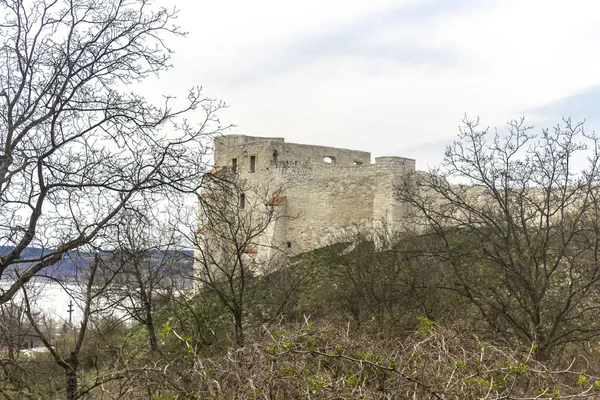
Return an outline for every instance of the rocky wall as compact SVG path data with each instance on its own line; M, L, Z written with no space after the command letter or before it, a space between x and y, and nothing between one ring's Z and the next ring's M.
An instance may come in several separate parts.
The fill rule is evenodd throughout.
M290 253L295 254L330 244L335 236L340 234L344 228L351 226L369 227L373 222L384 218L394 225L400 224L407 208L395 199L395 188L402 176L408 172L415 170L415 160L401 157L377 157L375 164L370 164L370 153L366 152L328 147L287 143L282 138L264 138L239 135L229 135L215 139L215 164L231 168L231 159L237 159L237 178L256 188L268 188L273 191L281 190L281 194L285 196L285 209L286 217L266 233L268 243L287 248ZM250 159L254 155L254 171L250 172ZM332 157L327 164L322 158L327 156Z

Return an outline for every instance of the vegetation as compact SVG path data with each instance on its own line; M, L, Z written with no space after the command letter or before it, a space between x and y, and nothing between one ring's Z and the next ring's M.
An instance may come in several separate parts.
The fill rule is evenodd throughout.
M221 236L202 235L201 230L186 238L196 240L199 269L195 273L195 293L185 287L179 259L167 250L180 248L184 237L180 223L165 224L145 207L129 207L118 222L107 228L104 240L114 250L98 252L88 269L79 273L71 292L84 317L75 325L60 329L34 310L35 291L29 284L21 287L22 298L1 305L0 340L6 351L0 358L0 398L148 399L427 398L433 399L590 398L600 395L598 324L597 187L598 143L593 135L583 135L582 127L569 125L537 138L516 122L507 138L491 137L468 122L456 144L448 149L444 169L409 177L398 185L398 197L410 205L406 229L395 231L383 219L368 227L349 227L334 237L330 246L291 258L269 243L261 242L261 233L280 217L273 204L255 199L270 198L271 191L249 198L241 211L240 193L259 192L221 174L209 174L211 194L199 198L207 212L202 224ZM569 168L576 152L591 152L589 169L578 174ZM32 336L44 343L45 352L25 350L19 343ZM272 257L262 260L247 250L253 246L268 246ZM481 181L455 185L451 180L462 177ZM214 185L220 185L228 190L218 193Z
M194 340L192 333L197 322L159 315L157 319L166 319L159 334L160 355L147 347L147 330L142 326L127 327L108 319L90 331L79 355L77 398L228 399L233 397L244 399L269 398L360 398L487 399L510 398L589 398L600 394L600 379L596 351L580 351L571 359L565 357L544 363L534 360L535 348L502 341L485 340L463 330L444 328L424 317L418 318L411 333L391 330L370 331L328 322L326 317L314 322L308 316L301 321L266 325L248 330L245 347L237 349L233 326L210 321L210 325L220 330L214 332L215 342ZM65 396L62 375L49 353L23 353L16 361L4 363L0 396L7 398L51 398ZM57 348L68 350L73 345L68 334L57 340ZM203 300L193 298L192 303L201 304Z
M537 136L521 121L510 122L508 135L493 134L468 119L439 169L406 177L397 184L397 198L409 207L403 230L394 230L384 221L339 232L328 247L291 258L263 236L283 216L279 211L281 188L250 187L230 173L206 172L207 140L222 130L215 114L222 106L193 89L176 106L169 95L161 107L124 88L168 69L170 52L164 38L184 33L171 23L176 12L158 8L143 0L69 0L44 1L0 0L0 277L5 285L0 291L0 399L159 399L422 398L426 399L573 398L600 397L600 140L569 121ZM37 310L35 279L68 285L60 270L48 271L48 267L77 252L94 258L86 269L74 264L67 290L82 316L74 325L51 320ZM181 205L181 194L192 194L201 202L202 225L192 228L182 222L198 216ZM195 276L186 276L181 268L181 249L195 247ZM193 110L203 110L202 120L194 126L184 117ZM168 213L158 216L155 207L169 201ZM29 350L34 339L43 345Z
M42 1L0 0L0 180L0 246L11 251L0 254L0 278L12 283L7 289L0 291L0 303L8 302L32 277L59 261L70 251L85 248L91 252L103 243L103 238L127 209L149 202L157 202L169 192L194 193L201 185L202 174L206 169L207 140L222 130L215 113L224 105L203 96L197 87L178 100L166 93L164 103L157 106L132 90L133 86L168 69L170 56L166 38L185 34L173 23L177 11L155 7L145 0L72 0ZM30 254L25 250L32 247L45 249L41 255ZM199 120L186 117L196 110L202 114Z
M422 255L439 266L446 281L439 287L457 293L476 307L486 326L506 338L537 345L536 358L547 359L554 350L570 343L593 339L600 334L598 299L600 284L600 143L597 135L585 133L582 124L573 124L568 120L554 129L535 136L522 120L510 122L507 136L493 135L486 129L480 129L477 122L466 121L457 141L447 149L443 165L430 174L408 178L398 186L399 199L412 206L411 224L427 234L428 241L421 246Z

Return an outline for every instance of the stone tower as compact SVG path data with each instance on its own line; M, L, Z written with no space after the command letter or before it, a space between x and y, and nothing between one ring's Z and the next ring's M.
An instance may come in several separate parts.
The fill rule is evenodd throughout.
M272 256L273 249L284 250L288 254L298 254L330 244L332 236L344 228L353 225L369 227L375 222L384 219L393 227L400 225L407 208L395 200L394 189L396 183L401 176L415 171L415 160L401 157L378 157L373 164L369 152L322 146L288 143L282 138L271 138L240 135L227 135L214 139L214 155L215 169L210 173L243 183L249 189L243 193L236 193L236 204L240 207L247 208L249 204L265 204L270 207L275 207L280 217L273 220L247 252L260 259L267 259ZM210 236L210 231L202 233Z

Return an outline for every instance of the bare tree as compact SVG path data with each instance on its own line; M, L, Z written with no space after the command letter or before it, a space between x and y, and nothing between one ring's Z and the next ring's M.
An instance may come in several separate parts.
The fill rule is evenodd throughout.
M278 220L287 217L281 208L284 198L281 194L281 189L273 189L266 186L256 186L237 178L234 172L227 169L222 169L206 175L208 191L200 197L199 208L199 224L196 235L195 278L201 290L209 290L215 293L231 313L234 327L236 344L241 347L244 345L244 320L250 306L256 299L254 291L253 278L259 275L268 273L285 259L284 254L277 242L268 239Z
M142 96L131 92L129 86L169 69L170 52L164 37L184 35L183 31L173 23L177 12L156 8L147 0L69 0L45 1L0 0L0 210L0 245L12 249L0 255L0 279L13 269L20 270L19 277L5 290L0 290L0 303L5 303L38 272L60 260L65 253L95 240L117 219L126 205L134 203L150 191L158 192L164 189L193 192L200 186L206 137L222 130L214 113L223 105L203 96L198 88L190 90L186 98L177 100L168 96L160 107L150 103ZM197 125L183 118L194 110L201 110L204 114ZM24 250L29 247L43 248L41 255L29 256Z
M23 309L23 304L22 299L12 299L11 301L0 305L0 348L6 351L9 360L14 360L18 351L23 347L22 345L28 334L26 320Z
M185 289L185 278L191 270L192 257L181 249L177 231L162 228L159 220L148 210L137 210L126 213L114 230L113 249L103 257L102 267L107 269L108 277L116 275L113 284L108 287L105 294L110 301L116 301L116 307L147 329L150 351L159 351L155 318L159 305L167 306L170 298L179 294Z
M318 268L313 278L315 282L311 290L313 298L308 306L312 309L321 309L330 314L332 305L339 309L336 314L346 318L350 316L358 326L375 326L378 331L398 329L403 331L414 328L420 316L439 321L446 315L451 316L450 306L455 304L448 295L440 297L439 292L431 289L441 279L437 272L437 268L426 260L421 254L419 241L412 232L401 231L384 219L374 221L373 226L352 225L340 230L332 237L332 245L315 252L327 267ZM312 311L312 316L319 315Z
M588 340L600 335L600 310L597 305L600 294L600 143L597 135L584 132L583 125L565 120L563 125L535 136L522 120L509 123L508 133L502 136L479 128L479 123L466 120L457 141L447 149L441 169L408 178L398 189L399 199L410 204L414 213L414 222L429 239L423 255L439 262L440 272L447 271L445 288L457 291L475 305L488 325L501 334L536 346L538 359L547 359L552 350L568 343ZM574 166L588 164L580 172Z
M123 377L120 371L114 370L107 371L100 366L96 366L92 379L84 385L80 385L81 377L81 355L91 328L110 312L114 309L114 304L105 301L103 294L111 284L115 274L108 275L105 269L101 267L103 260L96 254L87 271L80 273L75 281L71 282L69 286L64 288L70 295L81 312L81 320L69 327L62 337L56 336L48 326L45 318L41 318L29 291L31 289L27 284L21 288L25 302L25 314L34 331L49 352L56 365L62 369L65 379L64 391L66 398L72 400L83 397L95 388L109 382ZM62 285L63 281L51 279L55 282ZM35 285L33 289L39 289L39 285ZM69 338L72 333L73 337Z

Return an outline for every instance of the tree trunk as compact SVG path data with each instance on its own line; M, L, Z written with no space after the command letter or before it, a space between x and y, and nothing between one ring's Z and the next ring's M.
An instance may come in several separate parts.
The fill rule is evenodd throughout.
M77 397L78 387L78 382L77 373L78 359L77 355L73 352L71 352L70 356L65 360L66 366L64 366L66 379L66 398L69 400L76 400L78 396Z
M15 347L12 339L9 339L8 346L8 358L12 361L14 361L15 357Z
M234 315L235 337L237 347L244 347L244 334L242 322L242 313L240 312L235 312Z
M151 312L148 312L146 316L146 321L147 321L146 325L148 332L149 335L150 349L152 352L158 352L158 342L154 325L152 314Z

